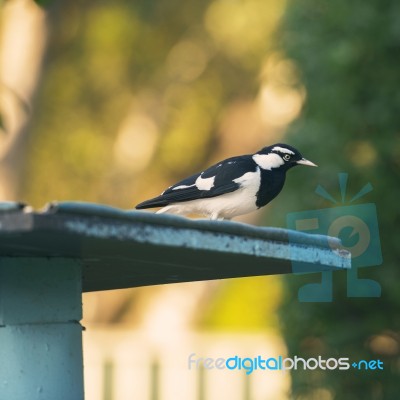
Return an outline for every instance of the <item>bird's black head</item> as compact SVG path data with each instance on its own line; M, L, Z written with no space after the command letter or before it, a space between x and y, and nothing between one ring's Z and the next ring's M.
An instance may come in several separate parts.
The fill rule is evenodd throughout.
M317 165L308 160L304 158L298 150L293 147L286 144L279 143L266 147L265 147L259 151L256 155L260 155L259 159L260 161L260 166L265 169L279 169L285 171L293 167L298 165L317 166ZM265 163L265 167L262 166L261 163ZM262 155L263 156L268 156L263 159Z

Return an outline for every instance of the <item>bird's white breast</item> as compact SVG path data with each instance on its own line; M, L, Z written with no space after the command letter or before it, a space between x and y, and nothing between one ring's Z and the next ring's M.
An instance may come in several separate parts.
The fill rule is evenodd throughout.
M179 214L201 214L206 215L213 219L225 218L229 219L233 217L254 211L258 208L256 205L256 196L260 186L261 180L261 175L260 168L257 167L256 171L252 172L248 172L233 181L237 183L241 186L233 192L223 194L219 196L194 200L185 202L172 204L163 208L160 212L169 212Z

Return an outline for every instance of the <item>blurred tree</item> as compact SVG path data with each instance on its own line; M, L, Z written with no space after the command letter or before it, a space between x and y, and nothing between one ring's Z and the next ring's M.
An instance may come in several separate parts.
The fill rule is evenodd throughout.
M400 54L400 3L392 0L368 2L357 1L349 3L343 0L332 2L306 1L290 1L280 31L281 44L287 56L297 65L299 79L306 87L306 102L301 116L291 127L288 140L299 148L306 156L321 166L316 174L303 170L297 172L297 182L290 178L279 203L274 205L276 220L283 225L285 214L290 211L331 207L329 203L312 193L319 183L338 199L337 172L349 172L348 195L354 195L367 181L372 183L374 191L358 202L375 202L377 206L384 263L381 267L361 269L360 276L375 279L382 285L382 298L346 298L346 273L336 273L334 279L334 299L332 303L298 303L297 292L302 284L318 280L312 275L285 277L286 301L281 310L281 319L290 354L299 356L348 357L353 360L378 358L384 361L384 371L293 371L293 399L398 399L400 363L400 292L398 288L400 249L398 245L400 216L398 202L400 195L400 120L398 114L400 107L399 76Z
M45 12L33 2L29 1L19 0L20 1L0 2L0 129L0 200L16 200L20 192L27 139L31 114L31 106L41 75L44 55L46 48L47 28Z

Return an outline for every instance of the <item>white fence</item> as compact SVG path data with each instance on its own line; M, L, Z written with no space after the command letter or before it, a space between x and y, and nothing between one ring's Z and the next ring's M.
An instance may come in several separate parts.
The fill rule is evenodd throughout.
M220 334L180 333L173 337L163 337L162 332L153 337L137 331L118 329L97 329L91 328L84 333L85 391L87 400L219 400L223 399L236 400L287 400L290 378L286 371L257 370L248 375L242 370L196 368L194 363L189 367L189 355L194 353L193 360L200 358L227 358L237 355L242 358L262 356L264 358L285 356L285 347L278 337L259 334Z

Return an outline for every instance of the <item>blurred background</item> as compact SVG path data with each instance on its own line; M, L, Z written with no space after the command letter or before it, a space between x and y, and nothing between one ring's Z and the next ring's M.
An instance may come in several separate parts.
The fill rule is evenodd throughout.
M266 210L240 219L251 224L285 227L287 213L331 207L331 203L313 193L318 184L339 199L338 172L349 172L348 193L353 196L369 181L375 189L359 201L377 204L383 259L381 267L363 269L358 273L382 284L381 298L346 298L346 273L334 273L334 298L332 303L300 303L297 298L298 289L306 282L317 281L319 276L263 277L173 285L84 294L85 387L88 400L152 399L310 400L398 399L400 370L399 209L400 189L400 2L393 0L370 1L218 0L197 1L157 0L115 1L7 0L0 3L0 200L21 200L39 209L52 200L75 200L102 203L128 209L147 198L155 196L171 184L223 158L253 152L266 145L281 141L296 146L305 156L321 166L316 171L300 168L290 172L283 192ZM187 359L191 353L204 357L296 355L384 360L384 371L312 371L235 373L222 371L188 370Z

